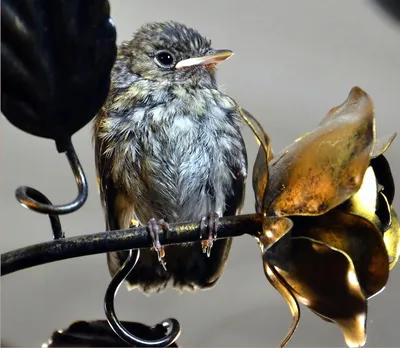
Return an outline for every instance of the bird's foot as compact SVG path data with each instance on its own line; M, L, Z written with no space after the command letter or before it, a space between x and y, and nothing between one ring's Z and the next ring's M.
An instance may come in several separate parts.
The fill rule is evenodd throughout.
M216 223L219 219L219 215L216 213L212 211L209 212L209 213L201 218L200 224L200 228L201 238L203 238L204 234L207 238L201 241L203 253L207 253L207 257L210 257L211 251L213 244L217 237L216 227ZM206 220L207 222L207 227L206 224Z
M150 238L151 238L153 245L154 250L157 252L159 262L160 262L166 272L167 268L166 267L166 263L164 259L165 255L165 251L163 246L160 244L159 239L158 232L159 234L159 225L162 228L164 233L168 232L169 228L169 224L162 219L157 221L155 220L157 219L153 218L151 219L150 219L147 225L147 230Z

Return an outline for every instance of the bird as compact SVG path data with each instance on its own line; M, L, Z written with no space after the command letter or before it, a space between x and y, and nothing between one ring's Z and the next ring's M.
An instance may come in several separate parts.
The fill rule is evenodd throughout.
M236 101L220 90L216 81L216 67L232 56L233 52L227 49L213 49L210 41L196 30L176 21L144 23L131 37L118 46L116 59L111 72L111 81L108 97L94 119L93 134L96 174L107 231L129 228L133 226L145 226L152 242L153 248L130 251L140 255L137 264L125 279L128 290L137 289L146 294L163 291L170 285L179 291L193 291L212 288L222 275L231 248L232 238L216 239L216 223L220 217L240 215L244 202L248 164L246 148L241 132L242 121ZM199 221L203 239L195 242L173 245L161 246L158 237L159 230L167 233L171 222ZM110 275L114 276L127 258L129 250L107 253L107 262Z

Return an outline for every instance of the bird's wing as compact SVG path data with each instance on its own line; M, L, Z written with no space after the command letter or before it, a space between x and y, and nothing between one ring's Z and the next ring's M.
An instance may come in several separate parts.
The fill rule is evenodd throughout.
M107 141L95 135L94 139L95 155L95 163L98 187L99 189L101 202L105 215L106 230L115 230L120 229L119 223L115 211L115 206L117 195L117 190L111 176L112 160L112 156L105 156L104 153L108 146ZM104 113L105 112L102 108L100 112ZM98 127L96 123L94 127Z
M223 213L223 216L232 216L240 214L244 204L245 193L246 187L246 179L248 167L248 162L246 149L245 144L243 138L240 138L242 145L242 153L245 159L245 163L243 168L230 168L234 174L236 172L236 178L234 179L232 184L233 186L232 194L226 197L225 201L226 205L225 210Z
M108 231L121 229L118 218L120 218L116 208L118 188L113 180L111 175L112 161L112 157L104 155L104 151L109 147L107 140L101 139L95 135L94 137L95 157L95 163L98 187L99 189L101 202L105 216L106 231ZM116 252L111 252L107 253L107 262L109 270L111 276L114 276L115 274L121 267L128 254L126 251L118 251ZM102 108L99 112L105 112ZM97 123L95 123L95 127L97 127Z

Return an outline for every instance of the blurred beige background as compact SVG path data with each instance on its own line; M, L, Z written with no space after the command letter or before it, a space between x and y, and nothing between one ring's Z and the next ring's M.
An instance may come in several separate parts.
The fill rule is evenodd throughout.
M118 42L129 37L144 22L173 19L193 27L213 40L214 48L230 48L237 54L219 68L218 79L224 90L258 117L272 138L274 151L279 151L299 136L314 128L330 108L343 102L352 86L359 85L371 95L376 105L377 132L381 135L400 130L400 113L398 106L400 95L400 29L366 0L339 1L335 0L270 1L264 0L213 0L191 1L183 0L153 1L111 0L112 16L118 29ZM122 288L116 300L116 309L120 319L138 321L152 324L171 316L181 321L183 332L179 341L183 347L277 346L288 330L292 320L285 302L264 277L258 247L252 238L245 236L236 239L224 274L214 290L190 294L170 290L160 295L149 297ZM104 319L103 298L109 279L104 254L45 265L15 273L1 279L2 302L1 317L2 339L17 346L40 346L55 329L65 328L69 323L78 319ZM1 117L0 123L1 139L0 219L1 223L0 252L52 239L47 217L23 209L14 198L14 192L18 185L30 185L44 192L56 203L63 203L75 197L75 185L65 157L57 154L53 142L24 134ZM386 291L370 301L368 323L368 347L400 347L400 305L397 301L400 287L400 266L392 272ZM103 231L104 223L96 186L90 130L89 124L72 138L86 172L90 187L88 203L78 212L61 218L68 236ZM336 326L322 321L303 306L301 324L288 346L295 347L321 347L344 346L342 334ZM387 153L396 182L400 186L400 141L399 137ZM255 155L256 147L249 131L245 130L251 165ZM254 199L250 181L244 213L253 213ZM400 212L400 194L395 197L395 206Z

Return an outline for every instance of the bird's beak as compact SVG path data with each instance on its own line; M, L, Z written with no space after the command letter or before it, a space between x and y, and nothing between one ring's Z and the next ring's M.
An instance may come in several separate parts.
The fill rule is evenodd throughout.
M207 55L201 57L191 58L180 61L176 64L175 69L179 69L187 67L197 66L204 65L217 65L230 58L233 54L232 50L222 49L220 50L214 50L210 51Z

